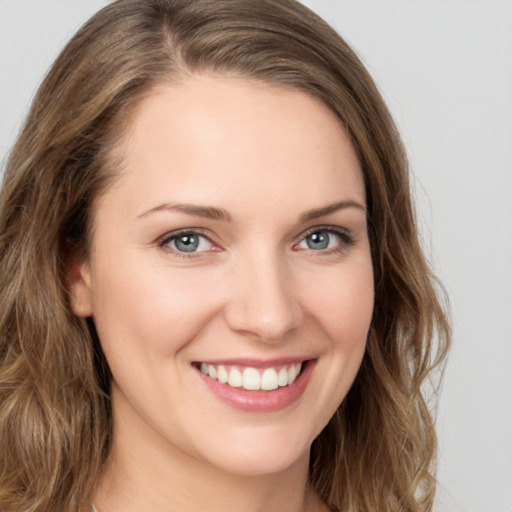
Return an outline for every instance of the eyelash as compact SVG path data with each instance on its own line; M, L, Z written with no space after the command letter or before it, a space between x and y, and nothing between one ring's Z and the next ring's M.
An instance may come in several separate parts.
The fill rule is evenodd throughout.
M294 244L294 248L307 239L307 237L319 232L326 232L330 234L339 237L340 243L335 247L322 250L315 250L310 248L309 251L322 255L338 254L355 244L355 237L347 231L338 227L328 226L316 226L303 233L298 243ZM158 242L159 247L173 254L174 256L185 259L189 259L197 257L203 252L208 251L192 252L188 253L169 247L172 242L182 236L187 235L198 236L205 239L211 244L215 246L215 242L211 238L205 231L199 228L192 228L190 229L184 229L172 232L165 235Z
M353 235L349 232L347 230L332 226L316 226L309 229L303 234L299 243L307 239L307 237L320 232L326 232L331 235L333 234L340 238L340 242L335 247L317 251L309 249L312 252L320 254L318 255L327 256L333 254L338 254L350 247L354 245L356 241ZM299 244L295 244L295 246Z
M172 232L165 235L159 240L158 245L163 249L177 257L185 259L190 259L196 257L204 251L198 253L194 252L187 253L170 247L165 247L170 244L175 240L186 235L198 236L207 240L210 244L215 245L211 238L211 236L207 235L205 231L199 228L193 228L191 229L184 229Z

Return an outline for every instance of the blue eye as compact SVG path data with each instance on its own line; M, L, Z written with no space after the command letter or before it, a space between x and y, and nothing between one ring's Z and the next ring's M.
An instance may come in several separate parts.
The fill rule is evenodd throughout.
M353 240L351 236L345 233L331 229L323 228L321 229L317 229L307 234L304 238L298 245L299 248L304 249L308 249L316 251L324 251L330 249L334 249L344 244L349 245L353 243Z
M212 249L213 245L205 236L194 232L181 232L181 233L173 235L162 241L161 245L169 247L174 250L181 253L193 253L207 251Z

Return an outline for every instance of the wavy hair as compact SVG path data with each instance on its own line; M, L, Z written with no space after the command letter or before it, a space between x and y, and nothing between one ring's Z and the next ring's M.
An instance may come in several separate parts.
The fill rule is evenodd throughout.
M38 90L25 123L7 163L0 199L0 509L6 512L89 511L91 491L109 452L112 430L109 390L110 374L91 320L78 319L71 312L65 276L70 248L86 256L90 245L94 202L116 178L116 150L142 99L158 86L198 73L236 76L302 91L319 99L331 109L348 132L363 169L368 201L368 223L375 279L375 307L363 363L351 390L325 429L312 444L309 480L321 499L334 510L356 512L426 512L433 507L436 442L431 396L426 390L436 367L440 368L449 347L450 334L438 286L421 249L411 197L406 157L398 132L374 83L355 53L333 29L304 6L293 0L116 0L94 15L67 44Z

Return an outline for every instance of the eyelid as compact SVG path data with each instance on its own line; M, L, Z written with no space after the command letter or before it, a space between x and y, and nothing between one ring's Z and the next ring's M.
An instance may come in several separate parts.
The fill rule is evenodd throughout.
M219 248L219 244L214 239L214 238L210 232L202 228L182 228L168 232L157 239L156 244L163 249L167 248L168 252L181 257L190 258L209 251L203 251L187 253L175 250L171 247L167 246L173 239L177 238L181 235L190 234L201 236L214 246L214 250Z
M312 251L321 254L328 254L332 252L339 252L348 247L355 244L356 240L353 234L350 230L339 226L327 225L317 225L309 228L303 232L297 237L296 241L293 245L293 249L296 249L298 245L308 236L319 231L325 231L333 233L341 238L340 247L336 247L320 251ZM202 228L183 228L167 232L156 240L156 244L164 250L166 245L174 239L185 234L194 234L205 238L214 246L213 251L220 250L220 245L210 231ZM175 250L171 247L167 247L168 252L176 256L184 258L191 258L200 256L211 251L203 251L187 253Z
M328 225L320 225L309 228L301 234L297 241L294 245L294 249L300 243L308 236L319 231L325 231L333 233L337 235L341 238L341 244L345 247L349 246L354 245L356 241L353 233L349 230L338 226ZM335 247L337 248L328 249L321 251L313 251L315 252L322 253L326 254L332 251L339 251L344 248Z

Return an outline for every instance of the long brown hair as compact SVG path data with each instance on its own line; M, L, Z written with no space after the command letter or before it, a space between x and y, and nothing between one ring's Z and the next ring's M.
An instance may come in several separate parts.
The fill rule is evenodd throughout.
M397 130L377 89L358 57L335 31L304 6L293 0L117 0L100 11L79 30L57 59L37 93L23 129L7 163L0 203L0 509L6 512L44 512L88 510L90 494L109 450L112 431L109 391L110 374L91 320L80 320L71 313L66 285L66 262L71 247L86 257L91 239L91 214L94 202L116 177L116 150L142 98L155 87L197 73L228 74L304 91L325 103L347 129L362 166L367 190L369 230L375 278L375 307L365 356L355 383L329 424L313 443L310 466L310 483L328 505L341 511L428 511L433 504L436 439L432 411L425 390L433 371L443 360L449 345L449 329L435 281L420 246L412 203L406 158Z

